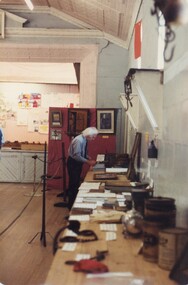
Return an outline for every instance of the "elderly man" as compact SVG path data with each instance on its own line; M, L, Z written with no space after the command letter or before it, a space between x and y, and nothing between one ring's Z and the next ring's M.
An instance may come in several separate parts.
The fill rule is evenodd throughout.
M96 161L91 159L88 155L87 152L87 142L93 140L97 137L98 133L98 130L94 127L90 127L85 129L82 133L74 138L71 143L69 147L68 154L67 166L69 178L69 183L67 195L68 197L68 206L69 210L71 209L77 195L79 186L80 186L80 180L83 164L86 163L90 166L94 166L96 163Z
M5 141L4 142L4 137L2 128L0 128L0 150L1 148Z

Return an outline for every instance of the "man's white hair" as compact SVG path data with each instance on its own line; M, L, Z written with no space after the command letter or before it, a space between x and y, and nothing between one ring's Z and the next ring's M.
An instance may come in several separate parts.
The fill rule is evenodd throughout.
M89 127L85 129L82 133L84 137L89 136L93 136L98 135L99 131L94 127Z

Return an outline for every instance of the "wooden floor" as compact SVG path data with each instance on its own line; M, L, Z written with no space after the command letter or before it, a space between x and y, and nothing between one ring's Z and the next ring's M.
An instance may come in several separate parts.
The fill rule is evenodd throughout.
M46 248L43 244L44 239L40 240L42 228L42 204L43 206L42 185L38 188L36 194L39 194L32 197L33 191L33 184L0 183L0 199L1 203L0 208L0 283L7 285L43 285L53 259L52 249L53 241L53 237L59 228L65 224L65 220L64 217L69 214L67 208L58 207L54 207L54 203L63 201L63 199L56 196L61 192L58 190L53 190L45 191L46 212L44 216L46 220L45 225ZM29 243L33 237L35 237L33 241Z

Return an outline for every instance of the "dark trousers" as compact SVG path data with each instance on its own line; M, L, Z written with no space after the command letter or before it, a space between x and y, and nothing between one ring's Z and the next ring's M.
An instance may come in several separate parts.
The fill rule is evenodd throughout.
M68 206L69 210L71 209L77 195L79 186L80 186L80 180L82 169L83 163L77 161L70 157L68 157L67 164L67 168L69 177L68 194L67 192L68 200Z

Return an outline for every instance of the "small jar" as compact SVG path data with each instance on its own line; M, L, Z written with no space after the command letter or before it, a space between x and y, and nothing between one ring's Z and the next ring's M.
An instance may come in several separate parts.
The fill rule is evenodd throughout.
M143 217L140 213L141 212L136 211L134 207L130 210L125 213L123 217L122 215L123 233L126 238L129 237L136 237L134 238L140 237L142 233L142 229Z

